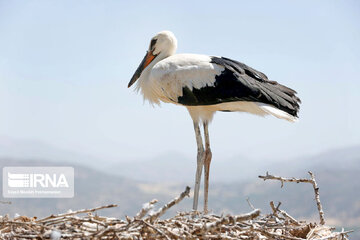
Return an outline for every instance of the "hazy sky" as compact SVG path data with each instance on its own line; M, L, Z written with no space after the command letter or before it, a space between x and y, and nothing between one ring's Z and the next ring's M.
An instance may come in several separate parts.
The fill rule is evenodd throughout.
M214 159L243 155L257 159L282 159L320 152L332 148L360 144L360 78L360 1L142 1L0 1L0 137L33 140L80 153L84 153L109 160L150 159L163 152L176 151L195 158L196 147L191 118L185 108L167 104L155 108L143 103L142 96L127 88L127 84L146 51L151 37L160 30L172 30L178 39L178 53L197 53L226 56L243 62L267 74L269 78L296 89L302 101L299 123L292 124L272 117L262 118L241 113L217 113L210 128L210 133Z

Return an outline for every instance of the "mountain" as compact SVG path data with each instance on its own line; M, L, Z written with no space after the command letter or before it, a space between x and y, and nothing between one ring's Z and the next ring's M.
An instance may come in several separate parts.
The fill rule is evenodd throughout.
M275 161L270 159L258 160L254 160L243 156L239 156L228 159L212 159L210 172L211 181L227 183L245 181L259 175L264 174L268 171L278 174L292 174L306 176L309 170L315 171L327 169L329 170L348 169L360 169L360 145L346 148L333 150L312 156L306 156L295 159L289 159L285 161ZM173 151L145 161L128 161L112 164L103 171L116 175L140 181L159 183L166 182L174 183L179 182L185 183L194 181L196 165L196 159L187 157Z
M250 211L246 198L257 208L261 208L263 212L270 212L269 201L282 202L280 208L297 218L318 221L317 212L312 185L305 183L285 183L282 189L279 182L261 180L256 176L263 175L268 171L272 174L287 177L309 177L306 171L311 170L315 174L320 190L320 197L325 213L325 219L329 225L343 226L359 230L360 214L360 146L357 146L331 151L316 155L292 160L267 163L254 162L243 157L239 162L236 158L223 161L213 162L211 171L209 205L212 210L218 213L223 212L241 213ZM114 216L134 215L141 207L143 203L155 198L159 200L158 207L178 195L188 185L193 187L193 170L195 170L195 162L173 152L147 162L139 162L120 164L107 173L80 164L68 162L52 162L40 160L30 160L26 161L8 158L0 158L0 167L9 166L73 166L75 170L75 197L71 199L11 199L12 205L0 204L0 215L18 213L23 215L40 217L56 213L65 212L69 209L78 209L89 208L109 204L119 204L118 208L103 211L99 213ZM172 214L177 211L191 209L193 199L187 198L168 213ZM358 232L352 236L360 236ZM229 177L225 175L234 175Z
M166 182L175 183L181 182L184 183L194 181L196 166L196 158L190 158L179 153L175 152L168 152L151 159L140 161L126 161L109 165L104 171L118 176L122 176L140 181L158 183ZM218 182L223 182L242 181L248 179L265 170L266 170L269 163L263 163L263 161L255 161L243 156L239 156L228 159L215 159L211 163L211 180Z
M115 159L110 160L66 150L37 141L29 140L21 140L0 136L0 158L10 158L20 160L42 160L45 162L68 162L82 165L102 171L106 173L138 181L158 183L166 182L175 183L184 183L194 181L196 162L195 153L193 157L189 157L177 152L166 152L158 156L144 160L129 161L123 160L117 163ZM329 151L312 156L303 156L296 159L288 159L285 161L279 161L269 158L259 160L255 160L245 156L237 156L230 158L213 157L210 173L212 181L219 182L230 183L234 181L244 181L260 174L263 174L268 171L280 174L296 174L300 172L304 175L310 168L314 171L318 169L339 169L360 168L360 145L346 148L329 150Z
M7 137L3 136L0 136L0 158L10 158L20 160L18 159L30 160L28 159L42 160L45 162L70 162L80 164L84 164L89 165L96 168L98 164L102 159L97 158L89 155L75 152L59 148L43 142L34 140L22 140Z
M21 161L13 159L2 158L0 161L0 167L9 166L71 166L74 168L75 182L75 194L74 198L53 198L45 198L39 199L25 198L1 199L4 201L11 201L11 205L5 204L0 204L0 215L8 214L13 215L16 213L29 216L44 216L56 213L65 212L70 209L77 209L90 208L102 205L111 204L117 204L120 206L114 210L105 210L114 215L120 216L124 216L124 214L133 215L141 208L142 204L156 197L167 200L167 194L159 194L155 196L142 191L137 182L132 181L121 177L109 175L93 169L79 165L68 163L57 163L39 160L25 161Z

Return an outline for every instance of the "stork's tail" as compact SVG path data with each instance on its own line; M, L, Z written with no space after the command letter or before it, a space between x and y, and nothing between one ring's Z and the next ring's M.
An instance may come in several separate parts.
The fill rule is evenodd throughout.
M269 114L281 119L284 119L291 122L296 122L298 119L298 117L290 114L289 113L279 109L273 106L267 104L261 103L257 103L258 107L267 114Z
M301 100L296 96L297 92L290 88L280 84L275 81L266 81L261 84L261 86L266 94L266 98L268 101L268 103L259 103L258 105L262 110L268 114L274 115L275 117L287 120L293 122L297 121L298 117L298 114L300 107Z

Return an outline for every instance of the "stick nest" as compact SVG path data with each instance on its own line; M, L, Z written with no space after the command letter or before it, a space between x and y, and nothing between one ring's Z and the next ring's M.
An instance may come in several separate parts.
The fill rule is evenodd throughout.
M179 212L173 217L166 219L160 218L167 210L178 203L190 193L190 188L186 187L185 191L155 212L153 209L158 200L153 200L143 205L142 209L133 217L126 217L126 219L120 219L96 215L96 211L107 208L117 207L117 205L110 205L53 215L41 219L19 216L12 219L7 215L0 217L0 239L51 239L55 240L62 239L260 239L321 240L347 239L347 235L350 231L335 232L333 228L321 224L298 221L283 210L279 209L280 203L275 207L274 202L270 203L273 213L263 215L259 209L254 209L246 214L221 216L212 214L203 214L197 211L187 212ZM269 179L277 178L267 174L264 178ZM324 221L321 214L320 223Z

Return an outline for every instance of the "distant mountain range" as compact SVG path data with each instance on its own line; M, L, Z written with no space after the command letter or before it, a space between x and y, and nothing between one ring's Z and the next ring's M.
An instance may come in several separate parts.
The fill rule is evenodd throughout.
M102 160L95 157L84 154L66 150L62 149L40 141L32 140L22 140L6 137L0 135L0 158L10 158L20 160L42 160L48 162L69 162L79 164L84 164L88 166L96 167L96 164Z
M280 182L263 181L256 176L265 174L267 170L272 174L293 177L308 177L307 170L313 171L320 187L320 195L328 224L360 229L360 145L347 148L329 151L319 155L279 162L256 162L243 157L225 160L213 161L211 166L210 195L209 205L214 212L230 212L235 213L246 212L250 210L245 198L249 198L252 204L266 212L270 212L269 201L282 201L281 208L297 218L318 220L313 190L311 184L299 184L285 183L284 188L280 188ZM71 199L1 199L5 201L11 200L12 204L0 204L0 215L17 213L30 216L41 216L78 209L89 208L112 203L120 205L117 209L105 210L99 213L114 216L134 215L141 208L142 204L154 198L160 200L158 207L179 194L188 185L193 188L193 176L195 169L195 161L175 153L169 153L147 161L139 162L125 162L108 166L91 167L68 160L62 161L58 159L54 161L38 160L33 157L27 160L6 157L0 154L0 166L49 166L60 165L73 166L75 170L75 197ZM171 211L191 210L192 199L188 197Z
M67 162L92 168L109 174L123 177L138 181L153 182L157 183L168 182L176 183L181 182L192 182L194 179L196 164L195 152L192 158L177 152L166 152L161 155L144 160L130 161L123 160L119 161L111 160L71 151L61 149L56 147L39 141L27 140L21 140L0 136L0 158L9 158L19 160L34 160L47 162L62 163ZM245 156L238 156L226 159L214 156L211 166L211 180L217 182L224 182L243 181L268 171L273 171L286 174L298 171L306 173L306 170L316 168L339 169L360 168L360 164L358 160L360 155L360 145L351 147L331 150L314 156L303 156L297 159L288 159L285 161L277 161L270 158L259 160L255 160Z
M333 150L313 156L307 156L296 159L289 159L286 161L277 161L266 159L262 161L250 159L244 156L240 156L229 159L212 159L210 173L211 177L211 181L218 182L228 183L236 181L244 181L252 178L257 175L264 174L268 171L280 174L285 174L306 175L307 171L330 170L346 170L353 169L360 170L360 145L346 148ZM112 174L136 180L142 181L159 183L166 182L192 182L194 178L196 166L196 158L191 159L178 153L167 153L146 161L131 161L118 163L108 166L105 171Z
M70 199L23 199L19 198L9 199L5 199L5 201L11 201L12 205L4 204L0 204L0 215L7 213L12 215L16 213L31 216L43 216L51 214L53 212L63 212L72 209L89 208L105 204L119 204L119 206L113 214L117 215L134 214L140 207L143 203L155 197L141 191L136 182L128 180L124 178L108 175L92 169L78 165L62 163L50 163L46 161L38 161L34 160L28 161L20 161L13 159L3 159L0 159L1 168L5 166L70 166L74 167L75 173L75 197ZM158 196L163 197L163 195ZM2 192L2 184L1 189Z

